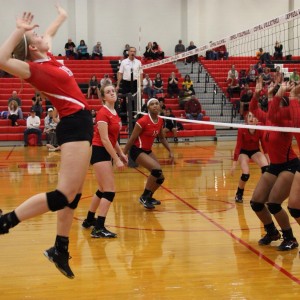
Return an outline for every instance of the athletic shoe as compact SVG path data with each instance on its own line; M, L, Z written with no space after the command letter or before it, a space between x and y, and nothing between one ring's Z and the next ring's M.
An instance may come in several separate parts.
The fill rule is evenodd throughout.
M93 221L88 221L86 218L83 222L82 225L82 227L87 229L91 227L96 225L96 220L95 217Z
M141 196L139 199L140 203L146 208L149 209L153 209L155 208L151 201L151 199Z
M9 232L9 229L6 222L5 221L3 217L3 213L1 209L0 210L0 235L3 234L5 234Z
M293 249L299 246L297 240L294 238L290 239L291 240L284 239L282 242L278 247L277 250L280 251L288 251Z
M71 269L70 268L68 261L68 260L72 258L70 257L68 252L66 253L62 253L57 250L56 247L52 247L44 251L44 255L49 259L49 261L53 262L59 271L64 275L70 279L73 279L75 276Z
M150 200L153 205L160 205L161 203L161 201L157 200L156 199L151 197Z
M281 237L281 236L278 230L276 228L276 231L272 234L268 233L258 241L258 244L261 245L268 245L273 241L279 240Z
M243 196L240 194L236 194L235 198L235 202L239 203L243 203Z
M117 236L117 234L116 234L112 232L111 232L105 228L105 227L101 229L97 229L94 227L91 233L91 237L96 238L116 238Z

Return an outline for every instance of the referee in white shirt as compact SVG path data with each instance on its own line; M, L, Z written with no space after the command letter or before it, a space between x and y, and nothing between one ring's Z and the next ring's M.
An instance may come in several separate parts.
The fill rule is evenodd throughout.
M135 94L137 91L137 82L139 74L139 70L141 72L140 75L140 84L142 84L143 77L142 72L141 65L142 67L141 61L135 58L136 52L136 48L134 47L130 47L129 52L128 51L129 55L128 58L124 59L121 63L118 74L117 89L118 90L119 90L121 81L122 81L122 94L126 94L128 93Z

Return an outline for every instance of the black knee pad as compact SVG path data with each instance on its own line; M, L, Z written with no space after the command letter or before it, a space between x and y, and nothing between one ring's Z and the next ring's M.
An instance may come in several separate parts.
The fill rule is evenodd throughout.
M262 174L268 170L269 166L265 166L261 167L261 172Z
M267 203L268 209L270 213L274 215L275 214L276 214L282 210L281 204L275 203Z
M162 170L160 169L152 169L151 171L151 175L156 178L160 178L162 175Z
M243 173L240 178L242 181L247 182L249 180L250 174L245 174Z
M161 185L164 181L165 179L163 175L161 176L163 177L158 178L156 181L157 184Z
M111 202L113 202L115 196L115 192L103 192L103 194L102 198L104 198Z
M255 201L250 201L250 203L251 207L254 212L259 212L263 210L265 206L264 203L254 202Z
M98 189L95 194L96 194L97 197L101 199L103 196L103 192L102 192Z
M300 209L297 209L288 207L289 212L292 217L295 218L299 218L300 216Z
M60 210L69 205L67 197L61 192L58 190L57 190L50 192L46 193L47 201L48 206L51 211L56 211Z
M69 205L68 203L68 207L70 207L72 209L76 209L81 198L82 194L80 193L81 194L77 194L74 199Z

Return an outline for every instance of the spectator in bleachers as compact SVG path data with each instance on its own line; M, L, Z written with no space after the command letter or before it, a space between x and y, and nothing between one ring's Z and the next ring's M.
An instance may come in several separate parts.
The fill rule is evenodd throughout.
M26 125L27 127L24 132L24 147L27 147L28 145L28 135L31 134L36 134L38 138L38 145L41 146L42 146L42 130L38 127L40 127L40 118L38 117L33 109L31 109L30 114L26 121Z
M191 80L189 74L185 75L184 80L182 84L182 89L179 93L179 105L181 109L185 109L184 108L186 101L190 100L193 95L195 95L195 91L193 85L193 81Z
M153 50L153 46L152 42L148 42L147 47L146 45L145 51L143 55L145 59L155 59L156 57L156 55Z
M226 60L228 59L229 54L227 50L226 45L221 45L212 49L216 54L216 57L217 59Z
M143 80L143 93L147 94L148 98L149 99L153 97L153 87L152 89L153 83L151 79L150 80L149 74L145 74L145 78Z
M276 41L274 48L274 59L282 59L283 57L283 45L278 41Z
M255 83L257 78L257 71L254 67L254 65L250 65L250 67L248 71L247 78L247 82L248 84L252 82Z
M256 53L256 57L262 64L267 63L265 64L270 64L271 62L271 58L269 52L265 52L264 53L263 48L259 48L259 49Z
M277 66L275 72L273 76L273 80L275 84L279 84L283 83L284 79L284 76L280 69L280 66Z
M98 95L96 96L100 99L99 83L97 79L96 75L92 75L91 79L90 79L87 95L88 100L91 96L92 95Z
M250 89L248 84L246 84L244 88L241 92L240 97L240 103L236 103L237 107L238 111L239 109L240 117L241 119L245 119L244 118L245 113L249 111L249 104L251 100L253 95L253 91Z
M8 100L8 104L11 102L9 101L15 100L20 108L22 104L22 102L20 98L19 98L17 93L18 92L14 91L13 90L12 95Z
M293 82L298 84L300 80L300 77L298 73L297 69L294 69L292 73L293 74L291 74L289 79L290 83L294 83Z
M239 80L239 84L241 88L245 88L244 87L247 82L247 74L245 69L241 69L239 73L239 77L238 75Z
M259 75L263 73L263 67L261 62L260 61L258 62L257 63L254 67L257 72L258 76Z
M163 84L164 84L160 73L157 73L155 78L153 82L153 97L155 98L157 94L163 94Z
M67 43L65 45L65 54L67 59L69 59L71 55L72 56L75 58L77 58L76 49L76 47L74 43L71 38L69 38Z
M174 98L174 95L178 96L179 95L178 78L176 77L174 72L172 72L170 77L168 79L167 94L168 92L169 97Z
M164 51L162 51L162 48L156 43L158 42L153 42L153 46L152 49L155 55L155 59L164 59Z
M13 100L9 102L8 107L8 119L12 120L11 121L11 125L14 126L19 126L19 124L17 122L18 119L20 119L20 108L15 100Z
M186 62L189 63L196 63L198 60L198 54L197 54L190 56L186 58ZM194 44L194 42L192 41L190 41L190 45L186 48L186 51L189 51L197 48Z
M179 40L177 46L176 44L175 49L174 51L176 55L181 53L185 52L185 47L182 42L182 40Z
M95 59L96 56L98 58L101 59L103 58L103 54L102 47L100 42L96 42L98 43L93 47L92 55L92 59Z
M40 119L42 116L43 111L42 102L42 98L39 92L36 92L34 96L32 98L32 105L31 110L34 110L36 114L36 117L37 115Z
M103 78L101 79L100 84L101 87L105 85L110 85L112 84L112 80L109 78L109 74L105 74Z
M199 101L196 97L194 94L189 101L186 102L184 107L186 115L187 118L193 120L202 120L203 118L202 109L201 105Z
M267 67L266 66L263 70L263 73L261 74L263 85L266 86L264 85L269 85L273 80L272 74L270 73L270 69Z
M96 114L96 110L95 109L91 109L91 114L93 119L93 123L95 126L96 122L95 124Z
M166 113L166 108L165 101L163 97L159 97L158 99L161 111L160 115L164 116Z
M177 143L178 143L177 132L177 124L176 120L164 119L164 125L163 132L165 136L167 132L172 132L174 137L174 142ZM166 117L168 117L175 118L174 114L173 114L171 109L169 108L165 110Z
M46 133L46 140L47 142L46 147L47 147L49 151L56 151L60 150L60 148L57 141L56 133L56 129L57 125L59 122L59 117L56 110L55 109L55 112L53 108L49 108L47 112L47 115L44 120L44 133Z
M128 44L126 44L123 51L123 57L124 59L128 58L129 54L130 45Z
M228 72L227 76L227 80L233 77L231 76L234 75L234 77L238 80L239 75L237 70L235 69L235 65L232 65L230 70Z
M229 99L231 99L232 98L234 93L240 93L240 88L238 80L232 72L230 79L227 79L227 90Z
M89 52L88 54L88 49L87 45L86 45L84 40L81 40L79 46L77 48L78 59L83 59L81 58L88 59L90 58Z

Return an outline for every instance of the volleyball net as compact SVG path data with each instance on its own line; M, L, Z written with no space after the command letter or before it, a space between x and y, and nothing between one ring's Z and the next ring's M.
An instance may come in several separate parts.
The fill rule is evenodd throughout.
M225 46L229 55L229 61L237 59L241 62L249 62L250 67L250 59L254 60L257 50L261 47L265 53L269 53L272 58L272 64L274 68L278 65L294 65L286 68L282 68L285 77L289 77L293 69L297 69L300 74L300 9L296 9L285 14L257 25L251 28L236 33L216 41L212 41L208 44L196 48L158 61L154 61L143 65L140 71L147 72L151 72L151 69L161 66L179 61L182 61L191 56L196 55L203 57L200 62L205 59L207 52L215 49L221 46ZM281 43L283 50L283 55L280 62L278 59L273 61L274 47L276 42ZM212 125L236 128L247 126L239 124L215 122L207 122ZM137 95L138 99L137 104L137 111L141 113L142 101L142 97L143 93L141 87L142 83L138 82L139 89ZM298 128L286 131L292 131L299 132ZM208 123L204 121L194 121L201 123ZM188 120L180 119L181 123ZM279 131L279 127L274 130ZM295 62L299 62L298 66Z

